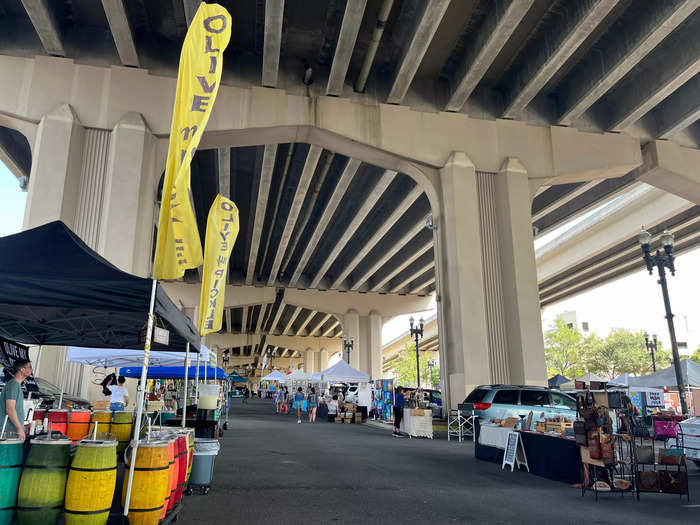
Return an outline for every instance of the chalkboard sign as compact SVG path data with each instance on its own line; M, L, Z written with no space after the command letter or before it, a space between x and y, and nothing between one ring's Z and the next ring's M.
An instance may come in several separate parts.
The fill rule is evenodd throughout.
M4 381L9 380L14 375L13 371L15 362L20 359L29 360L29 349L25 346L0 337L0 364L3 368ZM37 392L38 388L33 376L31 374L22 384L24 391Z
M502 469L508 464L513 472L515 466L517 449L518 444L519 440L519 434L516 432L511 432L508 434L508 438L503 458Z
M514 468L524 466L529 472L529 466L526 457L522 442L519 438L520 436L519 432L512 431L508 433L508 438L503 458L502 469L507 465L509 465L512 473Z

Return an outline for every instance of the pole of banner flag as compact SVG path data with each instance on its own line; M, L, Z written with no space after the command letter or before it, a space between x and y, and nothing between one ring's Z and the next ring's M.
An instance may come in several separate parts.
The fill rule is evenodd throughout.
M123 515L128 516L133 481L134 469L136 462L139 438L141 427L141 420L143 413L143 409L145 390L153 329L154 325L154 306L157 287L157 280L153 278L149 309L145 344L140 383L139 383L137 395L137 411L134 429L133 438L131 442L132 452L130 456L130 463Z
M197 355L196 369L195 386L195 404L198 404L199 381L199 372L200 364L201 348L200 351Z
M36 366L33 367L33 373L34 377L38 377L42 346L40 344L37 352L37 356L35 364ZM32 394L31 390L28 394L28 399L31 400L32 398Z
M208 380L207 375L208 377L208 371L209 363L207 362L204 367L204 383L207 384L208 384Z
M65 390L66 382L67 371L68 353L68 349L66 349L66 356L65 360L63 364L63 368L61 390L60 394L59 399L58 409L61 409Z
M189 352L191 343L187 342L186 347L185 367L184 386L184 396L183 394L184 402L184 407L182 413L181 427L184 428L186 425L186 413L187 401L188 379L188 371L190 359Z

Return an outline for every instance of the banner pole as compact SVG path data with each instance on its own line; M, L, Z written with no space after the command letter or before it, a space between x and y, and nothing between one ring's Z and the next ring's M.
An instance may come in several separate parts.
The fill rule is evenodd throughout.
M35 366L33 371L33 375L35 378L38 377L39 369L41 354L42 345L39 345L38 348L36 362L36 366ZM28 394L28 400L32 400L32 394L31 390ZM29 358L29 353L28 356Z
M65 360L63 364L62 378L61 391L59 399L58 409L61 409L65 390L67 371L68 354L68 350L66 347L66 355Z
M142 365L141 377L137 394L137 411L133 437L131 442L132 452L130 456L130 463L123 515L128 516L135 464L141 427L141 420L143 413L143 407L149 359L154 322L154 306L157 287L157 280L153 278L147 325L146 338L144 346L144 353Z
M199 353L197 355L196 373L195 380L195 404L198 404L199 381L199 372L200 364L201 348Z
M183 397L184 401L184 406L182 414L181 426L183 429L186 425L186 415L187 401L188 379L188 371L190 358L189 356L190 344L188 341L186 344L185 371L184 382L184 393Z

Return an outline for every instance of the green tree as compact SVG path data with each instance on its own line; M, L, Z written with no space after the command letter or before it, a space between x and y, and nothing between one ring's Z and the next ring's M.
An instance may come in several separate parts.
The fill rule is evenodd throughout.
M416 366L415 345L408 343L400 353L394 364L394 369L397 374L398 385L416 387ZM433 388L439 384L440 380L440 368L438 363L433 367L432 376L427 365L428 360L433 357L426 352L420 352L420 366L421 386L425 388Z
M588 370L609 379L616 377L622 374L627 373L638 376L649 374L653 371L651 355L646 347L643 332L635 332L624 329L617 329L609 333L602 342L600 347L589 353L587 363ZM670 363L670 353L659 345L655 353L656 366L658 370L668 367Z
M586 363L585 356L588 345L586 339L576 327L569 327L562 318L557 318L554 325L545 333L545 356L549 377L559 374L563 375L570 379L582 375L586 370Z
M695 351L690 358L692 360L696 362L696 363L700 363L700 346L698 346L698 347Z

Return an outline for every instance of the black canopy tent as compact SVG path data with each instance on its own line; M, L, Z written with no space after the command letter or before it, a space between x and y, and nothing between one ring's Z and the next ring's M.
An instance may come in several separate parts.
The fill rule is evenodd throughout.
M61 221L55 221L20 233L0 238L0 336L25 344L44 345L68 345L101 348L143 348L143 342L139 342L139 332L146 324L152 285L152 281L121 271L91 249ZM170 330L168 350L185 352L188 341L193 351L199 351L200 338L190 319L181 312L158 283L154 311L157 325ZM154 349L163 350L167 348L156 345Z

